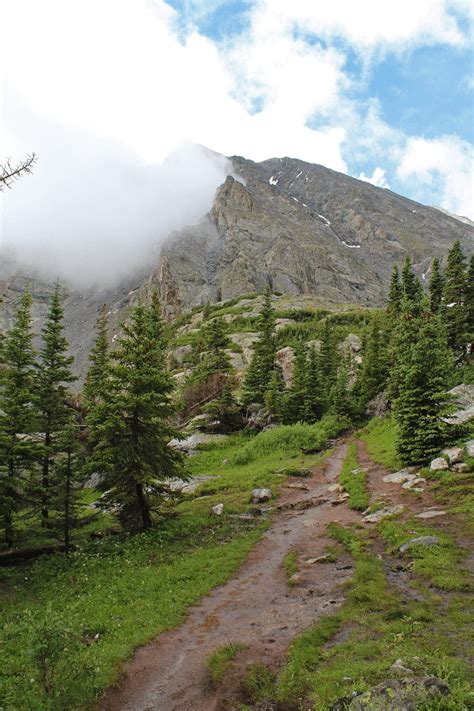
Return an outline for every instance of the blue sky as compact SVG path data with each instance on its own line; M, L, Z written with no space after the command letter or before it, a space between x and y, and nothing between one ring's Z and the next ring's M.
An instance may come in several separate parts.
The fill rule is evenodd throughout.
M129 150L148 164L160 163L181 144L198 143L225 155L240 154L257 161L285 155L328 166L423 202L474 218L473 183L474 143L474 88L473 49L474 3L470 0L282 0L70 0L18 0L5 6L6 56L14 57L5 73L9 91L27 111L46 117L67 130L79 129ZM30 146L20 130L24 110L11 119L13 146L25 151ZM21 35L25 51L18 54L14 42Z

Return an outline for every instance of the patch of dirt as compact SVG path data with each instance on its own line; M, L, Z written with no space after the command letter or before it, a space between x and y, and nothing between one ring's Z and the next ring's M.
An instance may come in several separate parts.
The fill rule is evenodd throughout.
M311 478L304 479L309 491L283 488L279 502L281 510L274 513L272 525L231 580L213 591L190 609L187 619L180 627L160 635L155 641L137 650L133 658L125 667L123 676L118 685L108 690L97 708L102 711L149 711L154 708L163 711L210 711L221 707L221 700L229 696L229 687L216 690L210 689L206 664L207 656L220 647L236 641L248 646L238 664L256 661L276 670L284 660L286 650L292 639L322 616L338 608L344 602L340 586L352 575L350 566L341 566L339 561L304 565L305 559L322 556L330 540L323 535L327 524L333 521L348 524L359 520L359 515L343 505L334 510L326 488L337 479L347 451L347 444L342 443L324 464L313 471ZM298 583L290 588L281 562L290 550L298 551Z

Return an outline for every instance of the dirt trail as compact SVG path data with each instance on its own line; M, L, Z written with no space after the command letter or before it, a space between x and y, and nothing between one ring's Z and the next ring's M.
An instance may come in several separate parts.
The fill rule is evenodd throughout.
M189 611L186 621L178 628L161 635L153 642L137 650L131 662L127 664L120 684L108 690L98 708L102 711L142 711L154 709L161 711L211 711L218 708L220 696L209 688L206 658L219 647L236 641L248 645L245 658L275 667L279 665L291 640L320 617L336 609L343 601L339 586L352 574L349 561L340 560L322 565L305 563L305 559L319 557L331 541L321 536L327 524L333 520L344 524L361 519L359 515L349 510L345 504L334 506L329 502L338 496L328 492L328 486L337 481L348 446L343 442L323 465L315 469L311 478L303 480L310 490L289 488L302 480L290 480L284 488L278 501L280 510L275 513L271 527L230 581L213 591ZM294 548L297 552L300 565L298 584L290 589L282 563L285 555Z

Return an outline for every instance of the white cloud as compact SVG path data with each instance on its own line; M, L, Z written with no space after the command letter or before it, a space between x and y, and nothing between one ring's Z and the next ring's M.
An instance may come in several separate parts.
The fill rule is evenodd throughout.
M425 196L431 192L434 196L438 197L440 205L456 214L467 216L471 218L474 216L474 182L473 177L474 155L474 147L470 144L456 136L448 136L432 139L428 139L416 137L408 140L402 153L401 158L397 171L397 176L401 181L410 182L413 192L418 192Z
M377 187L385 188L389 189L390 187L388 182L386 178L386 171L380 167L378 165L374 170L371 176L365 175L363 171L359 174L358 179L368 182Z

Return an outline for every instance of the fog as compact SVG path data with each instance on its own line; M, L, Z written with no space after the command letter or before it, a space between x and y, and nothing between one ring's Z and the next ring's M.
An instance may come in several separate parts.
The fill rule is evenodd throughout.
M226 158L195 145L181 145L160 165L148 165L127 148L107 139L70 126L60 125L18 107L4 115L4 129L14 140L13 162L34 151L38 156L33 175L25 176L1 195L0 263L12 257L22 271L32 272L49 279L59 279L79 288L112 286L122 278L149 265L153 268L158 258L160 245L170 232L195 223L210 209L217 188L231 171L231 164ZM0 161L5 151L0 144Z

